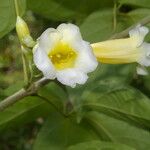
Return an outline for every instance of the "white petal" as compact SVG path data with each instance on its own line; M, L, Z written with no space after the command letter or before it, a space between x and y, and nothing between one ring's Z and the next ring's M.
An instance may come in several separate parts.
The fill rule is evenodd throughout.
M146 35L149 31L150 30L146 27L139 25L137 26L133 29L129 31L129 33L130 37L134 39L135 42L137 47L141 45L142 44L144 39Z
M92 49L89 43L82 40L82 39L79 28L75 25L71 24L61 24L57 29L61 32L63 36L62 40L68 43L72 48L78 52L78 57L75 64L75 68L77 68L81 71L85 72L86 73L91 72L96 69L96 68L98 64L96 60L96 58L93 53Z
M139 61L137 62L140 64L144 66L150 66L150 44L146 43L143 43L139 48L141 51L141 55L142 55Z
M64 69L66 70L58 71L56 74L58 82L59 80L62 84L67 85L73 87L75 87L77 83L78 84L83 84L87 81L88 77L87 75L83 73L76 69Z
M38 40L39 44L39 46L42 50L46 51L47 55L50 51L51 50L52 50L55 45L60 41L62 37L61 33L56 30L57 29L52 28L48 28L48 29L44 31Z
M148 72L144 66L137 66L136 70L137 68L137 74L142 75L148 75Z
M35 48L34 47L33 55L33 59L36 66L39 70L43 72L44 76L49 79L54 79L56 77L56 73L51 61L50 60L47 55L45 51L41 49L37 44Z
M81 42L82 39L79 28L75 25L68 23L70 24L64 24L64 23L60 25L57 27L57 29L62 35L63 36L62 41L69 43L72 45L72 42Z
M75 67L79 69L79 70L84 72L86 73L91 72L95 70L98 64L98 63L95 56L94 55L91 47L89 43L84 41L83 41L81 46L80 44L80 52L78 53L78 57L76 61Z

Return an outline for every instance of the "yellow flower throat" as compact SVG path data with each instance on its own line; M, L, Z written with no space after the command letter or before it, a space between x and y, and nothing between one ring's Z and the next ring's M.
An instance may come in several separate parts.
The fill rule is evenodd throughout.
M67 44L61 42L55 46L50 52L48 55L56 69L58 70L62 70L67 68L71 68L74 67L76 58L77 58L77 52Z

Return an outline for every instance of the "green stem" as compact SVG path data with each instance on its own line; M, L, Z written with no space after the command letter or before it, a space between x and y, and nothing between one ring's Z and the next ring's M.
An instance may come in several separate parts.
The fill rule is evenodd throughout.
M148 15L148 16L144 18L140 21L133 25L123 31L119 33L114 34L113 36L108 39L116 39L123 38L128 36L130 30L134 28L138 25L141 24L139 25L143 25L142 26L150 23L150 15Z
M19 17L19 12L18 1L16 0L14 0L15 8L17 17L18 15Z
M116 30L117 22L117 5L116 0L114 0L114 4L113 15L113 22L114 32Z
M37 81L33 83L26 89L23 88L18 91L5 99L2 101L0 101L0 112L3 111L8 107L19 101L25 97L28 96L35 94L39 88L43 86L48 83L49 83L50 80L46 79L47 78L44 78L40 79Z
M22 60L23 66L24 76L25 86L28 85L29 82L28 73L26 61L26 58L24 52L24 48L22 45L21 50L22 48L21 56L22 54ZM15 9L17 17L18 15L19 17L19 9L18 4L18 0L14 0Z
M26 62L26 58L24 52L22 50L22 60L23 64L24 78L25 86L28 85L29 80L28 77L28 72Z
M29 60L29 64L30 76L29 82L31 83L33 78L33 73L32 64L32 60Z
M61 111L60 109L59 111L59 109L56 105L46 98L38 94L36 94L34 95L42 99L49 104L58 112L62 115L64 116L64 115Z

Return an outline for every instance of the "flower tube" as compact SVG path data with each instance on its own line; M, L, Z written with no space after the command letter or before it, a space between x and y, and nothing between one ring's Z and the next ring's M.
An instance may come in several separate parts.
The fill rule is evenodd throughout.
M144 66L150 66L150 44L144 42L144 38L149 31L147 27L141 26L139 25L130 31L129 32L129 38L119 39L109 40L92 44L91 45L93 49L94 53L97 58L101 63L112 64L118 64L131 63L135 62L139 63L142 67L138 68L137 71L140 74L146 74L144 73L145 71Z

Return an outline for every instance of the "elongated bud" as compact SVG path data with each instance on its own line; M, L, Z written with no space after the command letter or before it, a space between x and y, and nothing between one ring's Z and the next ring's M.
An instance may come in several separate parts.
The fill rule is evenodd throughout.
M30 35L30 33L28 27L26 23L21 17L17 16L16 27L16 29L18 36L21 42L22 40L23 39L28 36Z
M28 47L33 47L35 43L30 35L30 32L28 27L26 23L21 17L17 16L16 27L16 29L20 42Z

